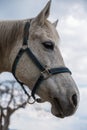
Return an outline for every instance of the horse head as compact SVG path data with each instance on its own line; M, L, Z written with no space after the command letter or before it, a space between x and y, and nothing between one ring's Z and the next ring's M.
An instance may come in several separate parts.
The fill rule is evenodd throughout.
M32 19L30 24L29 33L28 46L33 53L41 63L49 68L64 67L65 67L65 65L61 54L59 48L59 35L56 29L57 23L57 21L53 23L52 23L49 21L47 19L50 13L50 9L51 1L49 1L45 7L36 17ZM56 116L61 118L72 115L76 110L78 106L79 98L79 92L75 82L70 74L71 73L65 72L67 73L62 73L54 75L51 76L43 81L40 85L36 92L40 97L41 97L42 101L46 101L50 102L52 106L51 110L52 114ZM41 73L41 72L38 68L26 54L24 54L20 60L20 62L19 62L16 70L16 74L20 80L21 79L26 85L30 86L31 91L33 87L38 78ZM10 56L10 61L14 62L13 61L17 52L20 48L22 43L22 38L18 38L20 39L16 42L18 44L15 44ZM24 24L26 21L25 19Z

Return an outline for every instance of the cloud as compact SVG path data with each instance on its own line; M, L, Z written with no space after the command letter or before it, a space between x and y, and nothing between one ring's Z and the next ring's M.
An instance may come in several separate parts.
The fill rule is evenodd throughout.
M72 12L67 14L63 17L62 17L59 23L58 29L61 39L61 50L66 63L66 65L68 65L71 69L73 73L73 75L75 78L78 84L84 84L84 86L87 82L87 68L86 70L87 66L87 35L86 37L87 32L87 28L86 23L87 25L87 20L86 16L87 14L84 9L82 5L75 5L74 3L74 7L73 5L70 12ZM73 12L72 10L73 8Z
M78 77L78 81L79 83L83 82L85 85L87 81L86 79L87 75L87 68L86 70L87 64L87 56L86 58L87 54L86 53L87 49L86 40L87 28L83 26L86 26L86 23L87 21L86 21L82 23L79 22L80 26L79 26L76 28L72 27L72 30L69 26L71 25L68 25L68 27L66 22L65 25L66 23L65 28L64 30L63 28L62 36L63 40L62 38L62 48L61 46L62 50L61 48L63 55L64 53L64 58L67 64L68 65L70 66L75 75L76 76L80 76ZM76 21L74 21L74 24L70 26L76 26L75 23L76 25ZM65 22L68 20L66 18Z

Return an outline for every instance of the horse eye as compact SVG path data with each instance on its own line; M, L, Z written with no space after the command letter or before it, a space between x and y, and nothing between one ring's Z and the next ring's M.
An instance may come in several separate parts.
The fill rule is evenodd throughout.
M54 43L50 41L46 41L48 42L44 42L42 43L45 48L47 49L54 50Z

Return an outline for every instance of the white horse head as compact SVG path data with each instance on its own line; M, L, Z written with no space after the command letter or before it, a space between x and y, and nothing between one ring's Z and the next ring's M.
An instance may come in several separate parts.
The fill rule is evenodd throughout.
M59 49L59 35L56 29L57 24L57 20L54 24L47 20L47 19L50 13L50 9L51 1L49 1L45 7L39 14L39 15L31 20L29 31L29 36L28 45L31 50L33 53L41 63L51 68L65 67L65 65ZM42 101L47 101L51 103L52 105L51 112L52 110L53 115L63 118L64 117L72 115L76 110L78 105L79 99L79 92L75 83L72 77L69 73L62 73L58 74L51 76L42 82L36 92L40 97L41 97ZM3 65L5 69L2 70L5 71L3 70L11 71L12 66L16 56L18 52L22 45L23 35L23 29L26 21L30 21L29 19L27 20L17 21L13 21L5 23L3 23L9 26L10 26L9 32L12 32L12 29L14 29L13 32L15 38L13 39L15 40L9 40L13 42L14 43L9 43L7 48L11 48L6 50L7 52L5 53L9 56L8 57L7 59L3 61ZM21 57L16 69L16 73L17 77L27 85L31 89L32 89L39 76L41 72L28 56L27 56L25 52L24 55ZM10 35L11 36L14 36L9 33L11 39ZM7 63L7 69L6 66L5 66ZM16 29L16 33L15 31ZM1 64L0 66L1 68Z

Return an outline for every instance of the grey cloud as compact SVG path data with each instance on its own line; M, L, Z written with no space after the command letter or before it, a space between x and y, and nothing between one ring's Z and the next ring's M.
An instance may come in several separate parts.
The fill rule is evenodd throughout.
M87 30L86 23L87 25L87 20L84 16L84 19L79 20L79 18L76 19L74 16L70 15L70 16L63 18L61 22L60 23L59 29L61 33L62 45L63 52L62 52L65 56L65 60L67 64L68 65L73 69L71 70L75 73L74 77L76 77L76 81L78 81L78 84L86 84L87 80L87 68L86 70L87 64L87 38L86 33L87 35Z

